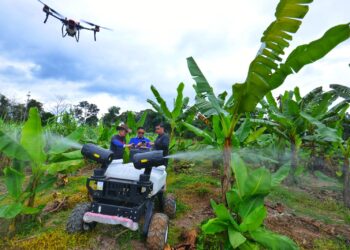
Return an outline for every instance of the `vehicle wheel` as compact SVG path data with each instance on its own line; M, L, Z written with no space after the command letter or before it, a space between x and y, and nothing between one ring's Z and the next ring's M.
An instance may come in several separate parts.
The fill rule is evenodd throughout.
M175 218L176 214L176 203L175 196L173 195L166 195L166 196L163 200L163 205L164 213L171 219Z
M152 250L163 250L167 241L168 233L168 224L169 220L167 215L160 213L155 213L152 217L149 228L147 236L147 242L146 240L147 249Z
M88 223L83 222L83 217L86 212L90 211L91 205L90 203L84 203L76 205L68 219L68 221L66 227L66 231L69 233L88 231L92 230L96 225L96 222Z

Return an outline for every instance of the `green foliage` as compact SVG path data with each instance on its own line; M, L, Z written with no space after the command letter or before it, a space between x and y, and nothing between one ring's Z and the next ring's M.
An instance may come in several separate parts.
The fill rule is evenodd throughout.
M132 133L136 133L137 128L139 127L143 127L147 118L148 113L146 112L148 111L143 112L141 116L137 122L136 121L136 117L134 113L130 111L128 111L127 114L127 122L126 122L128 126L132 131Z
M308 4L313 1L296 1L290 2L286 0L281 0L276 9L276 20L267 28L263 34L261 47L257 55L250 65L246 81L242 84L235 84L233 87L233 94L235 98L235 104L232 110L237 110L238 113L253 111L257 103L270 91L280 86L284 81L288 75L299 72L304 66L318 60L324 56L339 44L346 40L350 37L350 29L349 24L343 24L331 28L319 39L307 44L299 46L292 51L287 58L284 63L278 63L283 60L280 56L284 54L284 49L289 46L289 42L292 38L291 34L296 33L301 24L301 21L308 11Z
M177 96L174 102L174 106L172 112L168 107L165 100L161 96L157 89L152 85L151 90L153 94L157 101L157 103L152 100L148 99L147 100L157 112L163 115L163 116L170 125L171 129L170 134L170 142L174 138L174 134L176 130L180 132L182 127L182 121L187 119L192 120L193 118L193 113L186 109L188 108L189 98L183 96L184 83L180 83L177 88Z
M41 207L33 208L36 194L50 188L56 179L54 175L58 172L69 169L75 169L80 166L82 162L80 153L74 152L64 153L68 148L58 143L51 145L51 153L56 153L49 156L45 151L46 143L45 138L41 124L40 116L37 108L30 108L28 119L24 125L21 134L20 143L12 139L1 131L2 143L1 151L13 159L27 162L31 168L31 173L28 184L23 188L25 178L24 169L13 166L6 167L4 170L4 175L7 191L6 195L8 202L0 206L0 217L9 219L15 217L19 214L34 214L40 211ZM47 164L49 158L56 163ZM72 138L76 137L78 132L71 135Z
M45 144L41 124L41 120L37 108L33 108L29 110L29 117L22 130L21 140L21 144L25 150L26 150L35 166L36 167L42 164L45 160L45 155L44 150Z
M30 159L30 157L26 150L19 144L13 139L8 135L4 133L4 132L0 130L0 152L1 152L8 156L8 157L20 160L25 161Z
M226 195L228 207L223 204L216 204L212 199L211 204L215 214L216 218L211 219L201 227L206 234L227 234L231 248L236 249L259 249L260 246L270 249L298 249L297 245L287 237L279 235L267 230L263 226L263 222L267 215L267 211L264 205L264 199L270 192L272 188L280 183L288 175L288 171L284 168L272 175L268 170L262 167L254 170L249 169L243 161L238 155L234 154L232 157L232 169L235 174L236 180L235 184L232 188Z

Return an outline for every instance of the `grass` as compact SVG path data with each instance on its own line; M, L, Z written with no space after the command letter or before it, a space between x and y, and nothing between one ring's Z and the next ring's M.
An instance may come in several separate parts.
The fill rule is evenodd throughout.
M132 241L141 241L143 240L139 231L134 232L126 229L120 226L102 225L97 225L94 231L83 234L78 234L70 235L65 232L65 225L72 209L77 203L87 201L87 193L85 185L88 174L80 176L76 175L70 176L68 184L62 188L57 188L53 187L48 191L38 195L37 205L46 204L54 199L52 193L56 192L59 199L69 195L68 210L52 213L42 216L40 220L29 221L20 225L16 237L9 239L0 238L0 249L2 244L6 244L7 248L52 249L63 248L61 249L74 248L82 249L87 248L94 248L103 241L105 237L109 238L118 249L132 249L133 246ZM170 222L168 241L171 247L179 243L179 238L184 229L177 226L177 221L188 220L188 215L192 215L192 209L197 206L197 201L206 201L210 198L216 198L218 194L212 192L215 190L220 190L220 180L218 176L212 174L213 168L209 165L203 164L199 164L183 173L174 173L170 168L168 172L167 185L167 192L175 194L177 201L177 215L175 219ZM292 210L297 214L314 218L328 223L337 224L342 224L349 223L350 219L350 211L338 202L331 198L326 198L321 200L305 191L298 188L292 188L281 186L270 194L268 198L275 202L280 202ZM341 239L321 239L314 242L315 249L346 249L345 241ZM215 249L211 246L220 246L222 242L222 238L218 236L205 236L200 233L198 237L197 249Z
M281 203L292 209L296 214L301 215L306 215L310 217L315 219L320 220L328 224L345 224L349 223L350 214L350 210L346 208L342 204L335 200L329 197L321 200L306 192L296 188L290 187L281 186L276 189L272 191L268 197L268 199Z
M1 243L6 244L7 248L51 249L56 248L60 248L64 249L71 248L88 248L96 245L98 237L110 237L117 245L117 249L132 249L131 241L138 241L142 240L140 232L134 232L126 229L120 226L98 225L93 232L84 234L78 234L70 235L65 232L65 226L72 209L78 203L87 201L86 179L90 173L81 176L77 175L70 176L68 184L63 187L54 187L38 195L36 201L36 205L45 205L54 200L53 195L55 193L58 199L68 196L68 210L65 210L41 216L39 220L33 220L19 224L16 237L9 239L3 239ZM183 229L176 226L176 220L182 220L183 216L191 212L192 205L191 202L192 197L204 198L210 195L212 189L220 186L219 178L211 176L212 169L208 169L205 165L201 164L195 169L190 169L187 173L175 174L170 168L168 172L167 185L167 192L176 194L177 199L177 215L175 221L171 221L171 225L169 228L169 242L172 246L177 244Z
M339 240L322 239L318 239L313 242L314 248L316 250L345 250L349 249L344 240L339 239Z

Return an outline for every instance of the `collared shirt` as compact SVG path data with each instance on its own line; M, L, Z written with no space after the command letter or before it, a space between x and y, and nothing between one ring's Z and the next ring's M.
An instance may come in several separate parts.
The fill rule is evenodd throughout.
M134 144L133 147L136 148L144 146L148 148L151 148L150 140L149 139L144 137L141 138L137 137L133 137L135 138L131 138L129 142L129 144L133 143ZM141 142L141 144L144 140L145 144L140 146L137 146L137 144Z
M116 135L112 137L110 146L110 150L113 151L114 155L114 159L122 159L123 157L124 149L125 141L126 143L125 137L123 137L119 135Z
M166 156L168 155L169 149L169 145L170 141L168 134L164 133L164 134L158 136L155 141L155 149L158 150L163 150L163 155Z

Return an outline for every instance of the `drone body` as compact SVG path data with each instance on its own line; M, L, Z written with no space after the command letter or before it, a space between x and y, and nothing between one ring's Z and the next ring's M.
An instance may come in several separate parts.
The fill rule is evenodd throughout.
M81 25L80 22L75 21L72 19L68 19L44 3L42 1L38 0L40 2L44 5L43 10L46 14L46 16L44 22L45 24L47 21L49 16L52 16L62 22L62 37L68 36L75 37L75 38L77 42L79 41L80 31L81 29L93 31L94 35L94 39L96 42L96 33L100 31L100 27L101 28L108 30L112 30L111 29L94 24L83 20L81 21L93 27L89 28L88 28Z

